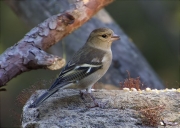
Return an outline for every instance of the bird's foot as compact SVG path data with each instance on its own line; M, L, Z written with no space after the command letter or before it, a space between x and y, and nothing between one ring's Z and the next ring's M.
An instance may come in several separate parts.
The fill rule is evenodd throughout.
M82 100L86 102L87 102L85 99L85 95L88 96L90 96L93 101L94 105L91 106L91 105L85 107L91 108L100 107L100 108L104 108L107 103L108 102L103 103L101 102L97 102L95 98L91 93L80 91L80 95Z
M85 99L85 95L88 95L87 92L84 92L80 90L79 94L80 94L81 99L85 102L87 102Z

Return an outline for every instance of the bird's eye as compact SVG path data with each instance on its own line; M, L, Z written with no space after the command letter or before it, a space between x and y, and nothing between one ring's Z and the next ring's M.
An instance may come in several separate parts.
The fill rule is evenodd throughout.
M105 34L102 35L103 38L107 38L107 35Z

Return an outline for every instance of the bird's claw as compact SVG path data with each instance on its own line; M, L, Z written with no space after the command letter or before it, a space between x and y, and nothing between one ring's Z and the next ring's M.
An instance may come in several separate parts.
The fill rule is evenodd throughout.
M87 102L85 99L84 95L86 95L90 96L93 101L94 105L92 106L90 105L85 107L90 108L96 108L94 107L104 108L105 106L108 102L102 103L101 101L100 103L96 101L96 100L92 94L90 93L80 91L80 95L82 100L86 102Z

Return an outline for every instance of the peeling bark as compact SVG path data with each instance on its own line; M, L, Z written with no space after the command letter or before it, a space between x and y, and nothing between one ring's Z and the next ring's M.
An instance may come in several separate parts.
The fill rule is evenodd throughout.
M79 0L77 1L72 1L73 6L62 13L52 16L41 23L36 27L35 27L29 32L25 35L23 39L21 39L18 43L11 47L6 50L0 57L0 88L4 85L10 80L16 76L26 71L32 70L33 69L46 68L51 70L55 70L59 69L63 67L65 63L65 60L60 57L49 54L44 51L56 43L64 37L69 34L76 29L81 26L88 20L98 11L106 5L112 2L112 0ZM15 7L18 7L19 2L14 0L7 0L9 1L5 1L16 11L14 12L18 12L18 9Z

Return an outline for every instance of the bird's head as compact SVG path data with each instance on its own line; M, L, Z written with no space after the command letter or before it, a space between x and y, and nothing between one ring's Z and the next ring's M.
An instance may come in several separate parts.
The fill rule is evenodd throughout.
M94 47L102 49L107 49L111 48L111 46L112 42L120 39L120 37L115 34L114 33L111 29L105 28L100 28L93 30L90 35L87 41L87 45L88 44Z

